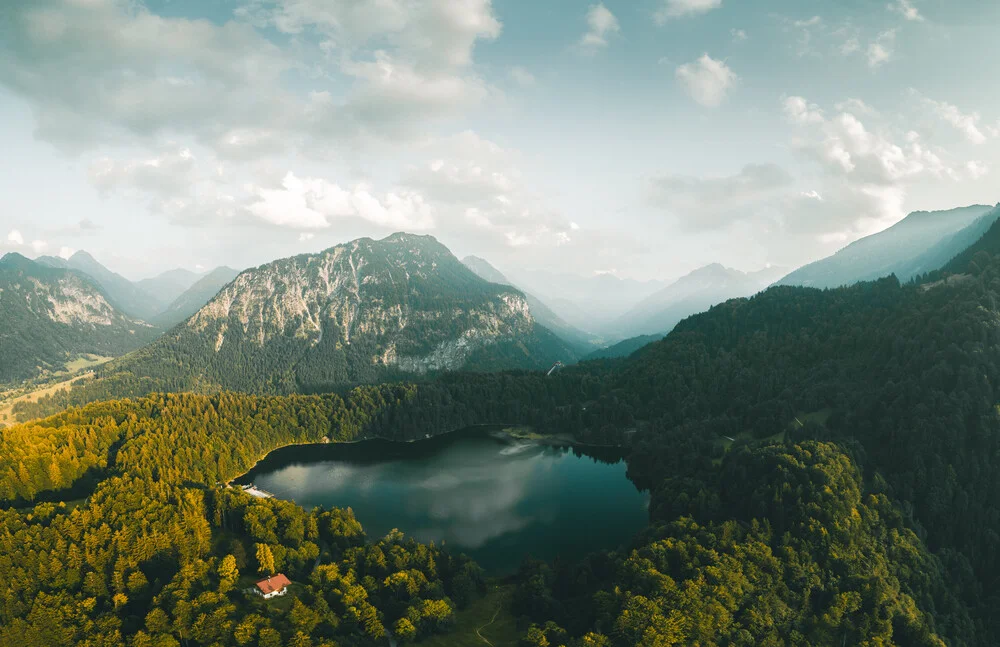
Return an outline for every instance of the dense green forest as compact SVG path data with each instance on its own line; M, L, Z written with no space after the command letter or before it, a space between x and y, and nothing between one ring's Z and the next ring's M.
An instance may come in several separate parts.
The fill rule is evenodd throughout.
M523 619L525 645L931 645L986 646L1000 643L1000 391L1000 263L984 238L979 248L942 271L902 286L894 277L835 291L778 287L750 299L734 300L680 323L668 337L625 359L587 362L546 377L540 373L456 374L415 385L368 387L322 396L162 395L90 405L7 431L0 456L0 493L6 501L0 572L37 590L8 592L0 622L39 644L70 644L84 636L111 635L136 644L269 644L267 640L334 640L338 644L367 644L375 638L360 614L401 636L418 636L447 628L447 622L422 621L420 613L459 607L481 590L482 574L466 561L392 537L408 554L432 554L437 570L402 559L407 568L367 578L371 551L387 552L385 544L363 544L349 512L317 511L306 515L290 504L252 501L219 486L273 448L287 443L380 436L404 441L472 424L518 423L553 432L568 432L585 442L629 445L629 477L652 492L650 527L625 552L597 554L580 564L525 564L515 579L514 611ZM296 582L310 582L295 599L324 619L310 629L288 614L253 611L219 573L231 554L240 573L259 572L263 544ZM190 633L203 616L239 626L255 613L264 618L247 641ZM387 590L404 570L420 570L430 587L400 604ZM237 525L225 510L280 507L288 520ZM338 575L360 583L373 610L345 603L343 581L316 574L335 564ZM120 383L127 396L168 383L130 377ZM326 514L338 519L335 531L310 535L311 519ZM95 484L84 503L56 504L67 487L79 498L81 485ZM66 567L73 544L88 557ZM304 535L282 536L301 517Z

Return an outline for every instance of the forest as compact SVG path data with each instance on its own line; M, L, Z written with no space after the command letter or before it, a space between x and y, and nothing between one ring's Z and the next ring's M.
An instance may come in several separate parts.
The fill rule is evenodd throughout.
M522 620L524 645L933 645L986 646L1000 643L1000 412L999 258L981 248L940 272L901 286L894 277L833 291L783 287L724 304L682 322L671 335L626 359L586 362L549 376L530 372L446 375L422 383L361 387L321 395L149 394L157 378L122 380L124 399L89 404L7 430L0 448L1 574L20 585L0 594L0 637L36 644L224 645L377 644L389 633L405 643L448 629L448 616L484 590L483 573L467 560L396 535L366 542L350 511L302 510L286 502L253 500L223 485L272 449L286 444L377 437L406 440L475 424L525 424L550 432L567 432L588 443L628 445L630 478L652 493L649 526L630 546L573 564L526 562L514 579L513 612ZM290 610L266 612L244 601L237 581L278 569L301 586Z

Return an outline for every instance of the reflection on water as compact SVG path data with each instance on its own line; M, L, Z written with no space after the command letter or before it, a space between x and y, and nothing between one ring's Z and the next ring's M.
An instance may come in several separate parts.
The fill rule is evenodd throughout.
M572 559L602 548L615 548L629 540L646 522L648 499L625 477L625 465L619 456L589 456L579 451L521 442L512 444L482 432L466 432L416 443L391 443L376 441L355 444L288 448L274 453L242 479L304 506L352 507L369 536L379 537L395 527L423 542L434 541L467 553L493 572L510 572L528 555L549 560L557 555Z

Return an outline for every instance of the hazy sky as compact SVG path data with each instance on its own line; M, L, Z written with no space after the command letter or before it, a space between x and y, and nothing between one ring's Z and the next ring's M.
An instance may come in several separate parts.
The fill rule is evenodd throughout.
M1000 168L1000 60L994 54L1000 3L988 0L607 0L602 4L557 0L4 0L0 5L0 193L0 252L16 250L30 256L84 249L133 279L173 267L249 266L365 235L379 237L398 230L433 234L461 255L475 252L502 268L538 268L668 279L714 261L749 271L771 264L793 267L820 257L913 211L1000 201L994 182Z

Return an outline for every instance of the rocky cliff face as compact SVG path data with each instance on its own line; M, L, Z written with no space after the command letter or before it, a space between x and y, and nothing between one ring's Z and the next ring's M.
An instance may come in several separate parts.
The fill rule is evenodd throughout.
M167 339L153 347L154 357L180 348L211 382L232 388L258 390L261 384L315 388L445 370L509 368L545 368L556 360L572 360L573 353L533 320L525 296L514 288L489 283L476 276L433 237L396 234L382 240L359 239L313 255L300 255L244 271Z

